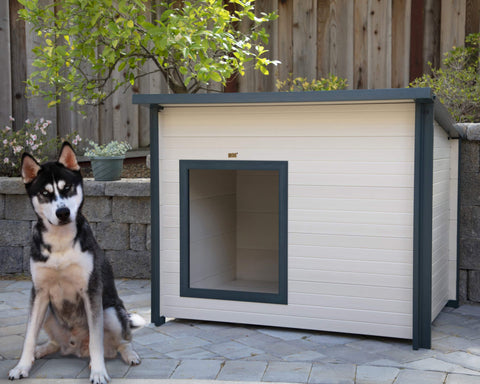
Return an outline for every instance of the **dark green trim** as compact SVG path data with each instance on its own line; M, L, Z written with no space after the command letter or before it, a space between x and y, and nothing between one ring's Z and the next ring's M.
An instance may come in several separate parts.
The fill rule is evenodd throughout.
M445 106L438 101L436 98L434 102L435 106L435 112L434 117L438 124L449 134L449 138L453 138L457 139L461 137L460 133L454 126L455 123L453 119Z
M461 186L461 166L462 158L461 154L462 148L462 140L459 140L458 145L458 172L457 195L457 225L456 248L456 300L449 300L446 306L449 307L458 308L460 303L459 290L459 282L460 276L459 277L460 268L459 257L460 247L459 249L460 241L460 222L459 218L461 203L460 184Z
M195 94L139 94L133 95L133 104L155 104L159 105L174 104L227 104L250 103L284 103L317 102L345 102L368 101L409 100L428 102L432 102L434 99L431 88L400 88L396 89L368 89L313 92L267 92L245 93L217 93Z
M449 300L446 305L446 307L457 308L459 307L459 301L457 300Z
M458 145L458 163L457 198L457 225L456 248L456 296L457 306L460 302L460 241L460 222L461 202L462 204L461 196L462 174L462 148L463 142L460 138Z
M288 245L288 161L253 161L231 160L180 160L180 288L180 296L213 299L260 302L279 304L288 304L288 270L287 259ZM189 283L190 275L190 244L189 237L190 219L189 214L190 210L189 203L189 172L192 169L233 170L274 170L279 172L279 281L278 294L254 292L191 288Z
M431 348L432 268L432 203L433 181L433 167L434 103L417 103L415 113L415 165L414 188L414 222L413 255L413 339L412 343L414 349L425 348Z
M158 115L161 107L154 105L150 105L150 136L151 184L151 272L151 322L158 326L165 323L165 317L160 316L160 241L159 234L160 216L159 175L159 145L158 147L159 138Z

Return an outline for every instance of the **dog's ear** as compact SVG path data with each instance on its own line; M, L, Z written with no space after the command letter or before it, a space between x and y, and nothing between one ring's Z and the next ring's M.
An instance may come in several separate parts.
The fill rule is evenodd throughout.
M41 167L35 159L28 153L24 153L22 156L21 165L21 172L22 178L24 183L27 184L31 183L36 177Z
M64 142L62 145L59 157L58 162L62 164L67 168L71 170L78 171L80 170L80 167L77 161L77 159L74 151L72 147L68 142Z

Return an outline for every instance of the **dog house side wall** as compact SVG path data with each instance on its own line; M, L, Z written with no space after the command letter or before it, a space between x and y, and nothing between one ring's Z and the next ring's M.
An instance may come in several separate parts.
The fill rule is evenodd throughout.
M458 178L458 140L450 140L447 133L435 120L434 127L433 172L433 207L432 228L432 320L437 316L449 300L456 300L457 251L457 220Z
M336 105L237 105L167 106L159 115L160 217L160 284L160 312L162 316L271 325L408 338L412 338L412 246L415 103L368 103ZM238 153L237 160L285 160L289 162L288 283L288 305L282 305L179 297L179 159L227 159L229 153Z

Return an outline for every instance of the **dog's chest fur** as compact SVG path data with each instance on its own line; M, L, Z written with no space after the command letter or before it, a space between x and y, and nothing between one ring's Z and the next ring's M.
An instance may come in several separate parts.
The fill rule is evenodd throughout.
M93 255L89 252L82 252L79 242L75 243L71 229L67 226L59 228L62 233L54 232L43 232L44 243L41 247L42 256L46 257L46 261L31 261L32 278L36 289L48 293L50 301L56 315L66 326L73 327L80 325L86 321L84 313L82 296L87 293L90 275L93 269Z

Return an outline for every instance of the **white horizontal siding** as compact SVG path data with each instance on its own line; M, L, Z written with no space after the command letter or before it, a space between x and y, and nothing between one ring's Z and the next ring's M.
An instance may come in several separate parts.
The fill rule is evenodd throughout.
M315 161L357 161L360 157L363 162L381 162L383 158L385 162L407 162L412 160L403 149L387 149L374 151L364 148L353 150L327 149L322 151L313 149L305 149L301 153L293 152L288 152L289 159L298 161L308 159ZM284 153L276 148L266 148L260 151L253 148L247 147L240 150L236 145L229 145L228 140L222 141L220 140L207 150L199 148L190 149L184 148L175 149L165 148L163 153L166 158L197 159L203 157L206 159L226 159L229 153L238 153L237 160L248 160L252 159L259 160L281 160L285 158Z
M336 332L369 335L389 335L389 337L408 338L412 337L406 335L411 334L410 325L392 325L387 322L379 323L384 319L379 319L378 323L363 322L356 320L324 319L320 313L313 317L303 316L299 318L295 315L272 315L268 316L268 326L284 327L288 327L311 330L326 330L330 332ZM227 310L228 306L224 306L219 309L212 309L207 307L198 301L198 306L192 307L183 307L166 305L162 307L163 310L171 313L177 318L194 319L209 321L221 321L225 322L258 325L265 325L267 320L264 313L253 313L246 311L239 312ZM355 319L357 313L351 312L349 316L351 319ZM302 308L298 308L292 307L292 310L297 310L302 313Z
M435 122L434 131L433 180L432 246L432 320L436 317L448 301L449 267L449 236L450 225L449 225L450 213L450 142L445 131Z
M412 253L414 138L414 104L392 104L279 106L236 106L168 107L160 113L161 241L161 314L167 316L250 323L408 338L412 337ZM288 213L288 305L197 299L179 297L179 179L178 160L183 159L208 159L225 160L231 152L238 152L237 160L285 160L289 162Z
M168 107L161 112L162 136L212 137L217 138L223 136L242 136L251 137L262 136L283 137L378 137L380 132L382 137L411 137L410 132L412 121L413 104L402 104L336 105L316 105L302 106L296 105L284 106L259 106L255 107L238 105L212 106L190 106ZM361 120L368 113L368 125ZM388 115L390 110L395 116Z
M458 190L459 144L459 140L450 140L450 146L451 150L450 155L450 183L449 206L450 210L449 223L449 295L449 300L457 300L457 239L458 213Z
M340 223L359 224L367 227L373 224L382 225L393 225L406 226L410 225L413 220L413 215L409 213L383 212L348 211L322 210L294 209L289 210L289 217L293 222L297 221L304 222L318 222L319 218L324 222L333 224L336 223Z

